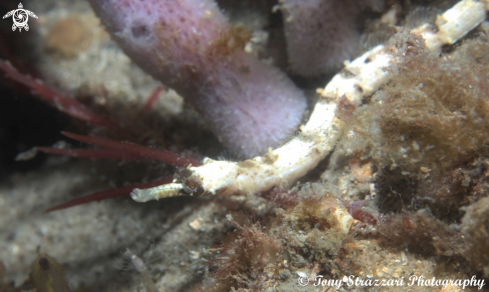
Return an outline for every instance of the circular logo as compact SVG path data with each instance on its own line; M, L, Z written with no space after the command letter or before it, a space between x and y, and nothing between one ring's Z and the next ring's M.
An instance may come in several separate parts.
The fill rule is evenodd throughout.
M28 15L25 10L21 9L16 9L13 15L13 22L19 27L24 27L28 20Z
M298 281L299 285L303 286L307 286L309 283L309 278L305 277L303 277L299 276Z

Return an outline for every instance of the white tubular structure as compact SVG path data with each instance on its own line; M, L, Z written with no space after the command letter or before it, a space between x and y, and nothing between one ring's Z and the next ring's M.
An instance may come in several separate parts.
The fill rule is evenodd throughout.
M283 146L263 156L239 162L217 161L208 158L204 159L204 165L199 167L189 167L190 175L182 182L192 189L200 189L203 194L224 195L257 193L268 190L273 187L292 183L312 169L332 150L339 137L343 124L336 116L337 101L342 96L346 97L351 103L358 105L363 98L370 95L390 79L385 67L395 64L395 58L391 48L386 48L382 45L374 48L347 65L343 71L337 74L321 92L322 97L317 103L308 123L301 127L301 133ZM486 18L486 11L489 7L489 0L466 0L460 2L443 14L438 16L436 22L437 29L433 31L433 26L429 24L423 25L411 31L424 37L427 47L432 51L439 50L444 44L452 44L478 25ZM138 190L138 201L146 201L152 199L156 199L150 189ZM149 198L144 198L147 193Z

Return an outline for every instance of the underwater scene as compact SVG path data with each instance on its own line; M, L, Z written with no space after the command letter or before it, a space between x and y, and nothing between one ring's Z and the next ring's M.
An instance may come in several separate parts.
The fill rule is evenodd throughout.
M184 292L441 291L489 291L489 0L23 0L0 1L0 217L0 292Z

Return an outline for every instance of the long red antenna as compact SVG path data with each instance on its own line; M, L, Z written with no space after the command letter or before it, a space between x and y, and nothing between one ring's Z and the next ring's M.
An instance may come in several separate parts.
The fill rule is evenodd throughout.
M85 196L78 198L72 200L50 208L44 212L50 212L71 207L95 201L100 201L123 196L128 196L134 188L139 188L141 189L154 187L165 184L171 183L174 177L165 177L154 181L145 183L134 184L126 186L108 190L98 192Z
M101 158L112 159L119 159L127 161L134 160L139 160L143 158L142 156L136 154L118 150L110 149L65 149L46 147L36 147L36 149L42 152L51 154L69 156L73 157L88 158L97 159Z
M188 167L189 165L198 166L202 165L201 163L194 160L190 158L182 157L178 155L171 152L146 147L134 144L121 142L108 139L104 138L89 136L81 135L63 131L62 134L68 137L81 142L100 146L111 149L114 149L136 154L141 156L158 160L173 164L173 165L181 167Z
M113 128L120 128L117 124L105 118L94 113L86 108L74 98L69 98L44 85L41 81L34 78L28 75L25 75L21 73L7 61L0 60L0 69L4 71L11 79L26 86L31 89L33 93L42 99L52 104L61 111L69 115L92 124Z

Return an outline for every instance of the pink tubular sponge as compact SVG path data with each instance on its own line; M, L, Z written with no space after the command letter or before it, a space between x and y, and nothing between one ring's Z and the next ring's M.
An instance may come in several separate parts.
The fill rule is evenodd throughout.
M212 0L88 0L112 36L130 58L147 72L174 89L195 107L222 143L237 155L247 158L265 153L268 147L276 147L298 128L306 105L306 100L302 92L280 71L263 63L241 50L243 43L237 28L228 24L226 19Z
M356 4L355 0L279 0L284 17L284 26L287 43L287 50L290 68L294 73L306 77L312 77L336 71L343 67L343 62L355 56L359 41L359 33L355 30Z

